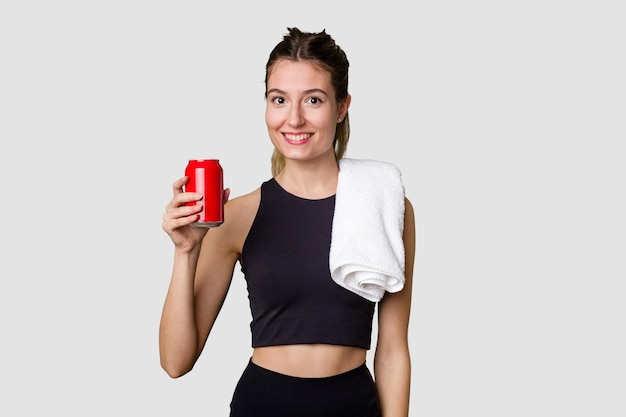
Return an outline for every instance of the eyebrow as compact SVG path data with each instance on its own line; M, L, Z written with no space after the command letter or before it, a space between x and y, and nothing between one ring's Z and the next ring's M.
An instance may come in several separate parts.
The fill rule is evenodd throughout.
M312 88L314 89L305 90L304 93L305 95L315 93L319 93L328 96L328 94L322 89L316 88ZM268 95L272 93L275 93L283 95L287 95L288 94L284 91L277 88L271 88L267 93Z

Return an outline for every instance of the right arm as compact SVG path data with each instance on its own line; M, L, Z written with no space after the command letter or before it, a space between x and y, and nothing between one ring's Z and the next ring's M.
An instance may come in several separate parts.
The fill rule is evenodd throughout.
M163 308L159 331L159 345L161 365L168 374L174 378L184 375L192 369L202 350L225 299L239 255L237 221L225 222L219 227L209 229L192 227L189 225L197 219L200 206L184 206L185 202L197 200L201 195L194 193L185 193L182 189L188 178L184 177L174 182L174 197L166 208L162 226L175 245L172 275ZM228 204L225 208L225 217L231 218L234 213L228 213ZM225 195L227 201L229 192L226 190Z

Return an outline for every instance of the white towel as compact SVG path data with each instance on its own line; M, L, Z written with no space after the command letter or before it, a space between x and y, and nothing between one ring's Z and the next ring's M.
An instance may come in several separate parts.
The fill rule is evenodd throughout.
M371 301L379 302L386 292L399 292L404 286L405 253L402 236L404 227L404 189L400 171L395 165L380 161L344 158L339 161L340 166L332 228L329 264L332 278L338 284L349 290L354 292Z

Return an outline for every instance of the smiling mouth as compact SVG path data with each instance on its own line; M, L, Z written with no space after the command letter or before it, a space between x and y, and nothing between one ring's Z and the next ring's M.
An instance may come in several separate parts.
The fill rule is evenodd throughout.
M291 142L301 142L306 140L313 136L309 133L297 134L289 134L285 133L283 134L286 139Z

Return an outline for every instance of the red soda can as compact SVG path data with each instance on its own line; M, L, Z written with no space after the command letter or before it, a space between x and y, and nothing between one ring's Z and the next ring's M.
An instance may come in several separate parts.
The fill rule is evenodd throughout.
M194 160L189 160L185 170L185 175L189 177L188 181L185 188L185 192L195 192L203 194L203 199L196 202L185 203L190 206L201 204L203 208L199 215L198 221L190 224L195 227L216 227L222 224L224 220L224 206L223 171L218 159L198 159Z

